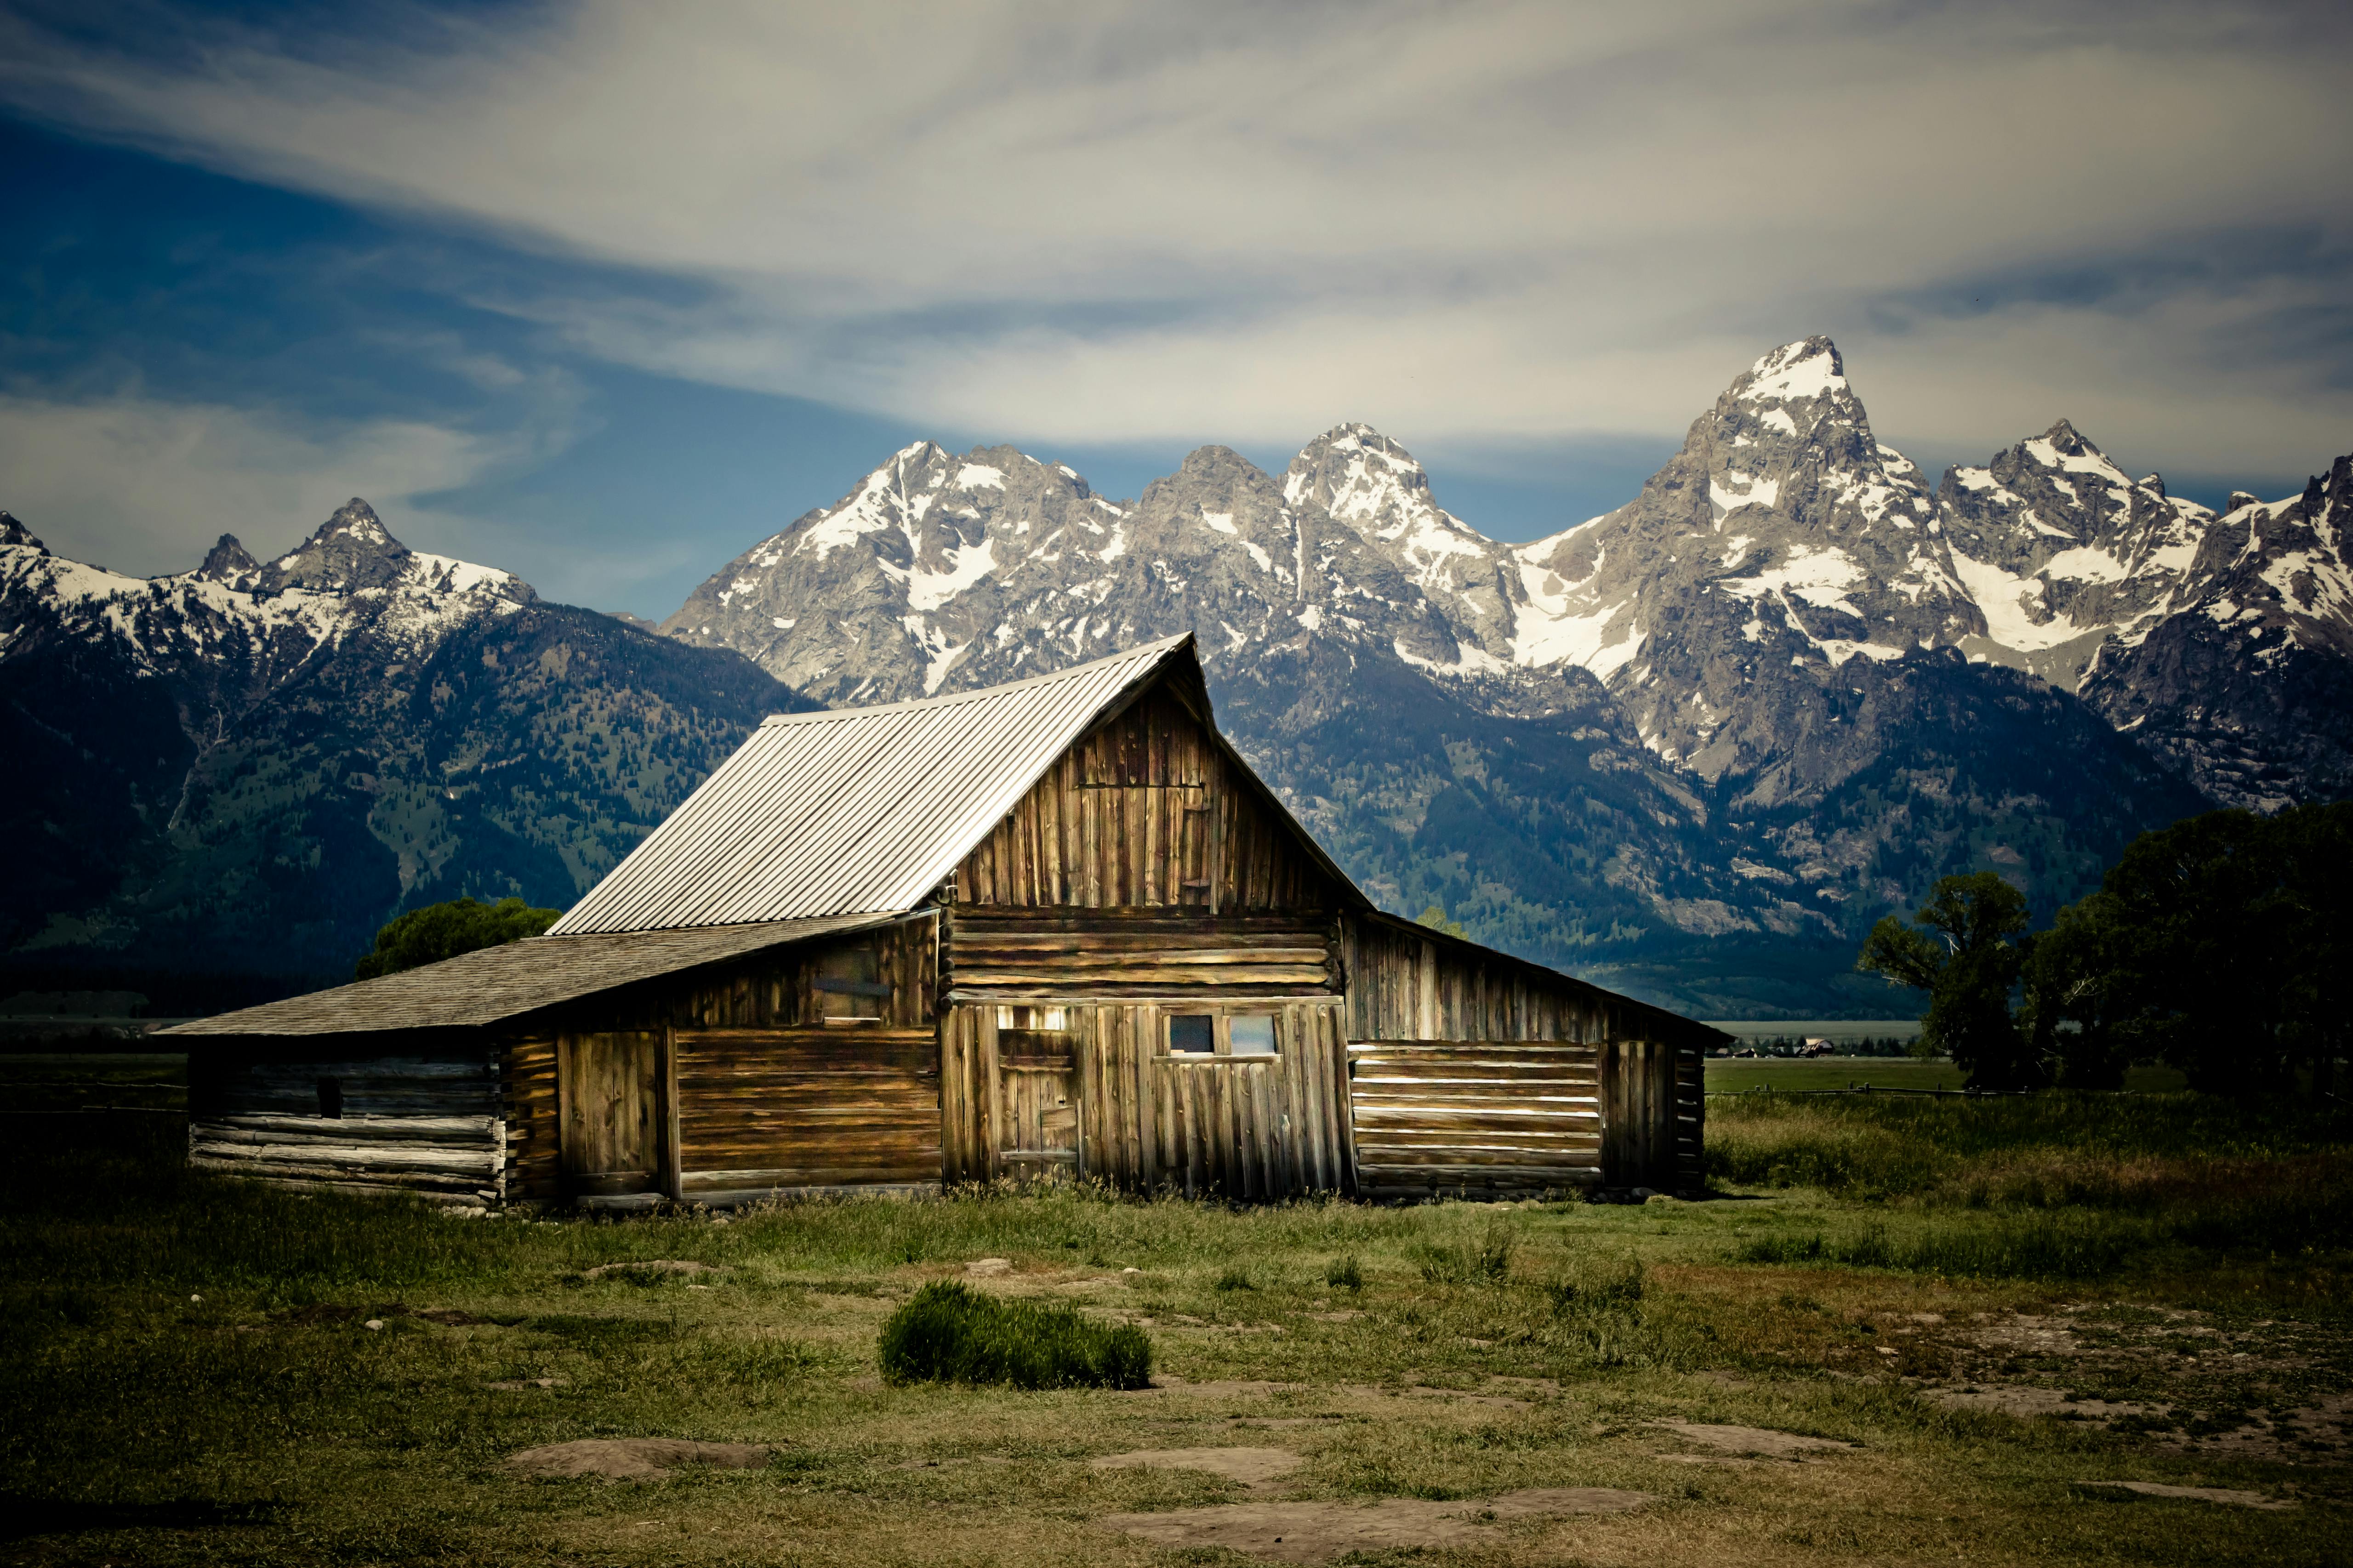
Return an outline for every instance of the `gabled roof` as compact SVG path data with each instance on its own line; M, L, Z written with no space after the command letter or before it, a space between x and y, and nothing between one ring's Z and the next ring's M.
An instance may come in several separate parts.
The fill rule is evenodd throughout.
M1178 655L1192 663L1190 634L1142 646L1111 658L1009 685L881 707L771 717L681 805L552 928L551 936L715 925L909 910L926 898L1079 737L1155 679Z
M484 1026L624 985L821 936L844 933L890 922L890 915L867 915L688 930L533 938L470 952L418 968L158 1030L157 1036L304 1036Z

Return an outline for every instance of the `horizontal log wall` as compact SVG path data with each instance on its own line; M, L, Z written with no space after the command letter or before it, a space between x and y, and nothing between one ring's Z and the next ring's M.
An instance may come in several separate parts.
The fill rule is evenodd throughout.
M965 907L954 910L945 928L944 977L953 1000L1146 997L1211 988L1229 998L1335 994L1340 986L1333 922L1295 917L1181 915L1152 910L1060 912Z
M778 1189L937 1186L942 1172L938 1042L934 1030L867 1026L790 1028L680 1028L671 1035L676 1076L679 1195L688 1201L739 1200Z
M1388 1041L1349 1044L1348 1050L1359 1190L1366 1198L1510 1197L1597 1184L1603 1179L1602 1051L1591 1045L1510 1041Z
M1162 1002L1066 1004L1079 1064L1080 1173L1133 1190L1173 1189L1250 1202L1356 1188L1356 1175L1350 1146L1346 1056L1337 1000L1277 1003L1278 1052L1273 1058L1173 1058L1166 1054L1164 1015L1204 1005L1170 997ZM1007 1173L996 1156L1002 1146L994 1006L984 1005L952 1007L941 1031L941 1095L946 1175L950 1181L984 1181Z
M501 1053L484 1045L425 1054L357 1056L344 1044L332 1056L303 1058L280 1047L223 1042L191 1052L190 1162L192 1166L293 1185L417 1195L439 1201L497 1204L505 1199L505 1121L500 1106Z
M1185 704L1165 686L1149 692L1071 748L960 865L955 880L957 900L968 904L1100 909L1188 908L1222 913L1333 909L1338 893L1288 826L1266 807L1255 786L1244 781Z

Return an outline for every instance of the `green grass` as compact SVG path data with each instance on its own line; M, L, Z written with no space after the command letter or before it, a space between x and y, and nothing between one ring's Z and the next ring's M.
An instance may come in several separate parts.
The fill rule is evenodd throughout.
M1088 1387L1133 1390L1149 1386L1152 1357L1149 1339L1133 1324L1109 1325L1084 1318L1071 1307L1001 1300L952 1280L926 1284L883 1324L877 1352L884 1379L901 1384L925 1381L1005 1385L1023 1389Z
M457 1220L406 1205L277 1192L185 1172L173 1131L125 1123L90 1145L45 1122L0 1148L0 1523L10 1560L44 1563L1165 1563L1188 1560L1104 1531L1102 1515L1271 1498L1478 1498L1522 1486L1622 1486L1659 1500L1635 1514L1513 1526L1447 1562L1740 1563L2324 1563L2341 1552L2348 1454L2281 1417L2353 1388L2348 1124L2324 1106L2059 1094L1996 1100L1849 1097L1709 1101L1710 1202L1366 1207L1335 1201L1249 1209L1075 1188L980 1191L948 1200L780 1204L729 1218ZM776 1444L768 1470L695 1473L645 1488L523 1480L501 1464L520 1447L613 1435ZM1694 1467L1660 1458L1685 1447L1651 1424L1665 1418L1762 1426L1857 1445L1818 1465ZM1141 1448L1282 1447L1304 1461L1278 1489L1254 1494L1200 1472L1096 1468L1092 1460ZM1144 1340L1169 1386L1145 1394L956 1359L994 1333L1001 1363L1062 1342L1066 1366ZM1947 1407L1925 1390L2026 1384L2139 1407L2122 1426ZM2241 1488L2300 1500L2280 1514L2110 1496L2077 1485L2106 1477ZM664 1259L703 1262L712 1273L588 1268ZM1004 1275L966 1276L980 1258L1010 1259Z
M1817 1091L1856 1088L1959 1089L1964 1086L1961 1073L1949 1060L1926 1060L1906 1058L1710 1058L1705 1065L1705 1089L1711 1093ZM2137 1092L2170 1092L2184 1089L2186 1080L2179 1070L2156 1065L2127 1068L2125 1089Z

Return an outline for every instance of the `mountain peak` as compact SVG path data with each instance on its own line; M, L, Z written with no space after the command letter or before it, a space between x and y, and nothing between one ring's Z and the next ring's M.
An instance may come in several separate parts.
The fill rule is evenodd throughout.
M244 574L259 570L259 564L234 535L224 532L206 554L194 575L203 580L226 583Z
M46 545L17 519L5 510L0 510L0 546L13 546L28 548L44 554L48 553Z
M1736 398L1749 401L1803 401L1844 388L1843 361L1831 339L1818 334L1778 347L1758 359L1744 375L1735 381L1729 394Z
M2067 456L2100 455L2100 449L2073 427L2068 419L2061 417L2038 439L2050 444L2056 451Z
M366 500L354 497L328 519L304 542L268 564L266 587L270 593L294 587L310 591L342 593L391 586L399 580L413 552L387 531Z

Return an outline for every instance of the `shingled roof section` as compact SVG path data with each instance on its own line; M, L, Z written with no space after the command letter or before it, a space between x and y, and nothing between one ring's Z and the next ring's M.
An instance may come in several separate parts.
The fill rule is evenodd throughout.
M526 939L467 953L415 969L158 1030L156 1036L304 1036L484 1026L620 986L821 936L839 934L891 922L891 914L870 914L690 929Z
M553 927L551 935L697 927L907 910L922 901L1077 739L1149 681L1181 650L1190 661L1190 634L1142 646L1117 656L1009 685L881 707L772 717L681 806Z

